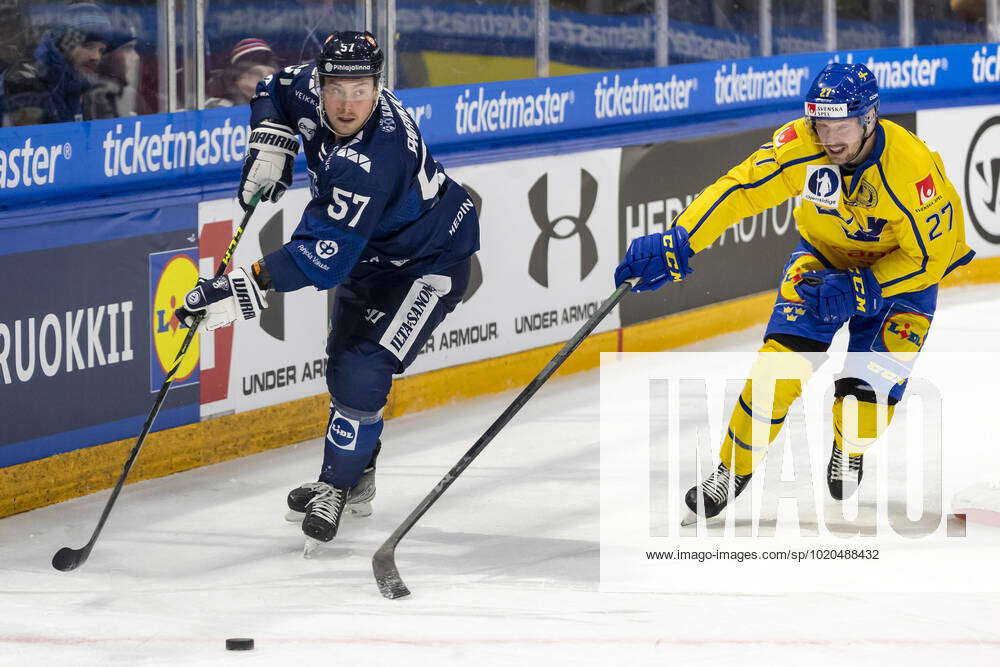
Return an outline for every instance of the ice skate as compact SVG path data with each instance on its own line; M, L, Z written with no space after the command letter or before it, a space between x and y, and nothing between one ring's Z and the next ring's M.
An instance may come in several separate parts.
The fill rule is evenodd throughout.
M376 493L374 468L369 468L355 486L349 492L345 509L351 516L366 517L373 513L372 502ZM289 491L287 502L289 509L285 516L286 521L293 523L301 523L305 516L308 503L327 485L321 482L310 482Z
M834 442L827 470L827 482L829 491L832 497L837 500L843 500L852 497L859 487L863 472L863 455L847 456Z
M732 483L734 487L734 499L739 496L749 483L752 475L733 475L724 464L720 463L717 469L700 484L690 489L685 496L685 503L688 509L686 515L682 518L681 525L685 526L693 524L697 521L698 513L697 500L700 487L704 508L704 515L706 519L714 517L721 513L727 506L729 488Z
M318 483L320 487L315 495L309 501L306 507L305 517L302 523L302 530L307 538L303 555L308 559L320 544L332 541L336 535L343 512L345 508L348 491L323 483Z
M323 487L328 486L321 482L310 482L293 489L289 493L287 497L287 504L289 509L284 518L291 523L301 523L305 516L306 509L309 501L319 493Z
M366 468L360 480L352 487L348 496L345 510L352 516L361 517L369 517L373 512L371 504L376 492L375 479L376 461L382 445L379 441L372 456L372 460ZM326 485L321 482L310 482L289 491L287 502L289 510L284 517L287 521L293 523L301 523L304 519L307 505L320 491Z

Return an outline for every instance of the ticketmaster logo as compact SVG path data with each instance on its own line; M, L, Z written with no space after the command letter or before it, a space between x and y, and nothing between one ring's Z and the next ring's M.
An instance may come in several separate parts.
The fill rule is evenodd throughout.
M56 165L60 158L69 159L72 155L72 147L70 143L61 144L32 146L33 139L29 137L18 148L0 149L0 189L11 189L21 187L41 186L54 183L56 175Z
M461 135L504 130L562 124L565 119L566 108L575 102L574 91L553 91L548 85L543 93L532 95L508 96L506 91L501 91L497 97L487 97L484 87L478 87L478 96L474 98L472 93L468 88L457 99L455 107L456 113L456 133Z
M620 76L616 74L610 86L607 75L597 82L594 92L595 102L595 116L599 119L621 117L686 109L691 105L691 91L697 88L697 78L680 79L672 74L669 80L643 83L636 77L629 83L622 84Z
M809 74L809 67L791 68L785 63L780 69L756 70L752 66L748 66L745 71L740 71L736 62L721 66L714 76L716 104L726 104L792 97L799 97L802 93L802 82Z
M880 89L899 89L929 87L936 86L939 71L948 71L948 58L922 58L916 53L909 58L904 60L888 60L876 61L872 56L864 63L876 76ZM847 54L844 62L853 63L853 54Z
M136 121L132 133L124 137L122 124L117 124L114 132L108 131L102 144L104 152L104 173L106 177L124 176L177 169L241 161L245 152L248 132L246 127L241 125L233 126L228 118L223 125L212 129L193 130L172 132L172 124L167 124L159 133L143 134L143 121Z

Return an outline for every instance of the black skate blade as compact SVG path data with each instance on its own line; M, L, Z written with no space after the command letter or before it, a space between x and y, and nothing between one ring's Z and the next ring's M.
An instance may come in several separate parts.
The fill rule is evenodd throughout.
M302 555L304 559L311 559L321 551L324 543L306 535Z
M57 551L52 560L52 566L59 571L70 571L74 570L82 564L86 559L86 555L82 549L75 549L68 547L63 547Z

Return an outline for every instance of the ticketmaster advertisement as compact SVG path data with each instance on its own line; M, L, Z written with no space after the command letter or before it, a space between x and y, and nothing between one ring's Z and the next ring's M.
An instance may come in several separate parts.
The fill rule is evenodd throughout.
M947 173L962 199L965 219L966 241L976 252L978 257L1000 256L1000 208L998 204L998 187L1000 183L1000 106L978 106L924 111L916 112L918 133L932 149L940 152ZM994 59L992 73L1000 71Z
M201 332L201 414L203 419L257 408L325 393L326 340L329 302L333 293L306 288L290 293L268 292L268 306L258 319L209 332ZM280 248L291 236L309 199L309 189L295 189L287 192L278 203L264 203L258 207L234 254L230 267L247 267L263 256ZM202 276L214 275L243 212L234 198L201 202L199 206L199 269Z
M958 103L962 96L983 96L995 90L1000 77L1000 51L996 45L961 45L804 54L729 60L545 78L401 90L397 94L419 124L425 140L439 158L450 151L469 151L481 147L573 137L584 131L612 132L635 129L638 122L644 130L697 116L698 121L779 111L800 112L802 97L816 73L830 61L865 63L877 76L884 104L900 102L915 108L943 96ZM231 180L244 154L248 132L245 106L66 124L0 128L0 187L5 207L58 201L67 196L127 193L166 187L186 188Z

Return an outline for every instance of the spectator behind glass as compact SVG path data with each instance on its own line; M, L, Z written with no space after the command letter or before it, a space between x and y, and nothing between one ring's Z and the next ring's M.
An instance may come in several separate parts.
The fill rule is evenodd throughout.
M149 112L142 107L138 93L140 70L140 57L136 49L137 38L135 26L123 20L114 25L108 50L105 54L96 72L85 71L84 76L93 86L83 95L83 112L85 120L102 119L132 116Z
M242 39L235 45L229 56L229 63L225 69L213 76L207 87L210 96L206 101L205 108L211 108L244 105L248 104L255 91L257 83L277 70L277 62L270 46L266 41L254 38Z
M17 62L4 72L0 89L0 117L4 126L83 121L82 95L92 87L84 73L95 73L112 38L112 26L104 10L94 3L83 2L70 5L62 15L60 23L45 33L35 50L33 59Z

